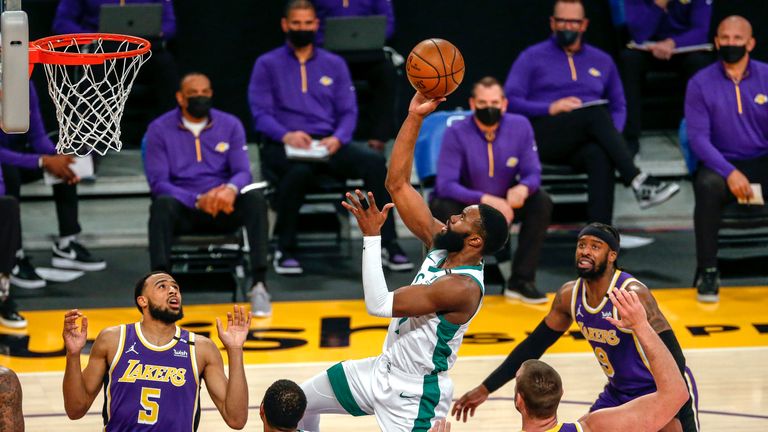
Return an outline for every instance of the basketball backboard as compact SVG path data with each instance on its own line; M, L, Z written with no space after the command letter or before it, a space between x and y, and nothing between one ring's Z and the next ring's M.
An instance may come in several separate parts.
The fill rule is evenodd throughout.
M0 18L0 128L7 133L22 133L27 132L29 125L29 37L27 14L21 10L21 0L3 0Z

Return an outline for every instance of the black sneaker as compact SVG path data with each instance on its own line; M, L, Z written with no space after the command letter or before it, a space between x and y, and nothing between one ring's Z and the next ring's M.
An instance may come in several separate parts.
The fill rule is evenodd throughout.
M26 328L28 323L26 319L18 313L16 305L12 298L7 298L0 306L0 325L10 328L17 329Z
M52 250L53 254L52 261L52 265L59 268L80 270L87 271L98 271L106 269L106 262L102 259L93 257L88 249L81 244L75 241L71 241L67 247L63 248L59 248L57 243L54 243Z
M37 274L33 265L32 265L29 257L25 257L23 258L17 259L16 265L14 266L10 275L10 282L15 286L26 289L38 289L46 287L46 281Z
M636 198L641 209L646 209L664 202L668 200L680 190L679 184L675 183L662 181L646 174L640 174L641 178L637 179L637 186L633 188Z
M513 299L520 300L525 303L534 304L542 304L548 301L546 295L540 292L533 281L525 281L511 278L503 294L508 298Z
M717 303L719 300L719 289L720 283L719 272L715 266L711 268L707 268L702 271L699 282L697 286L697 300L702 303Z
M273 260L273 265L276 273L287 275L299 275L303 273L303 268L300 262L291 254L276 249Z
M383 266L388 268L393 271L406 271L414 269L414 265L396 241L392 241L389 245L382 249L382 262Z

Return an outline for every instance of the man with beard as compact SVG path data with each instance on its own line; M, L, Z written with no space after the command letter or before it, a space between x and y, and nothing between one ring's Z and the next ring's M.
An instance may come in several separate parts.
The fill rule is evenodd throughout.
M579 278L566 283L558 290L550 311L534 331L513 350L502 364L481 384L461 397L454 406L451 414L466 422L468 414L473 417L475 409L487 399L490 394L512 379L526 360L537 359L569 329L574 321L591 345L598 361L609 381L589 412L603 408L614 407L657 390L649 363L642 349L638 349L637 337L633 332L617 327L603 317L617 319L616 308L607 294L615 290L626 290L636 293L644 307L651 325L669 350L689 386L691 396L673 420L662 431L698 431L697 405L698 397L692 374L685 364L685 358L670 325L659 309L654 297L646 286L630 275L617 267L620 237L614 227L592 222L579 233L575 257L576 268Z
M447 417L454 386L447 373L456 361L457 351L472 319L481 307L484 292L482 256L495 252L506 242L508 231L506 219L499 211L485 204L468 206L458 215L453 215L445 224L432 217L422 197L410 184L415 142L424 117L433 111L444 99L429 100L417 93L411 101L408 115L395 141L386 185L394 201L379 209L371 191L365 196L360 190L347 194L348 202L341 203L356 217L363 236L363 284L366 307L370 315L391 318L382 354L365 359L341 362L301 385L307 399L307 408L299 428L306 430L319 431L320 414L330 413L375 416L381 429L388 432L405 431L427 431L434 421ZM429 251L412 283L390 293L383 273L381 252L382 244L381 231L389 211L396 205L405 224L415 236L422 240Z
M101 331L91 348L88 366L81 371L80 356L87 340L88 319L77 309L65 313L63 337L66 353L66 366L63 383L63 390L65 410L70 419L79 419L87 413L103 383L105 396L103 412L105 431L157 431L168 432L197 430L200 414L199 394L201 377L205 382L210 396L228 426L237 429L243 428L248 418L248 393L243 364L243 345L249 332L250 315L237 304L227 316L228 325L225 330L217 317L216 321L218 335L229 358L229 379L224 373L222 358L218 347L209 339L180 328L174 324L183 317L181 292L175 280L166 272L153 272L139 280L135 288L135 304L143 316L140 322L111 327ZM77 321L80 317L83 321L79 329Z

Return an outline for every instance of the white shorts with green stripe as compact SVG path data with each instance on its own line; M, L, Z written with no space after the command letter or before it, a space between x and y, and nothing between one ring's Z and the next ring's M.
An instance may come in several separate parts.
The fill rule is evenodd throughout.
M453 393L453 383L446 373L422 376L407 374L390 366L388 359L382 356L358 360L346 361L335 365L326 371L330 383L337 400L348 413L357 416L374 414L381 429L388 432L428 431L435 421L446 417L449 411Z

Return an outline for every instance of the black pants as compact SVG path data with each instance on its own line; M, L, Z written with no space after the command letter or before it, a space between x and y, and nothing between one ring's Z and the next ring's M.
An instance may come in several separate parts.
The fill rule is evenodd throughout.
M58 224L59 236L77 235L82 231L78 220L78 206L77 186L64 183L60 183L52 186ZM21 185L27 183L39 180L44 175L41 169L30 170L4 164L3 163L2 168L7 194L19 200ZM19 238L17 245L17 249L21 249L21 238Z
M356 135L365 140L372 139L386 141L394 137L395 131L395 104L397 75L394 66L381 50L373 52L359 53L341 53L347 62L352 79L357 82L362 81L367 83L367 90L359 89L357 93L358 104L361 108L358 129Z
M546 236L548 226L551 220L553 204L548 194L544 190L539 190L527 198L522 208L516 209L514 222L521 222L517 248L514 255L512 271L515 278L524 281L534 281L542 247ZM467 205L454 200L441 198L436 198L431 201L430 206L433 216L439 220L444 221L453 215L459 214ZM505 247L509 247L508 243Z
M640 173L639 169L635 166L630 153L621 135L614 126L609 112L605 107L595 106L553 116L539 117L532 119L540 159L543 163L556 164L567 164L583 170L588 174L588 212L589 222L598 222L610 224L612 220L614 183L614 170L618 170L622 182L627 186Z
M228 215L220 212L215 218L200 210L187 207L171 196L159 196L154 198L150 207L149 236L150 259L152 270L170 270L170 257L172 242L174 235L197 232L230 232L244 226L246 230L250 249L250 258L254 282L265 281L267 262L268 227L266 202L261 192L254 190L238 196L234 206L234 212Z
M638 148L634 148L638 143L642 128L642 97L645 85L645 80L647 73L650 69L672 69L682 76L685 84L700 69L712 63L713 59L712 53L706 52L695 52L675 55L668 61L656 59L650 52L628 49L624 49L620 55L620 68L627 106L627 121L624 131L624 135L633 152L637 152Z
M285 251L295 251L297 244L296 236L299 211L311 184L315 181L317 175L326 174L338 179L357 178L364 180L364 188L373 193L380 208L386 203L391 202L391 198L384 186L386 175L386 162L384 156L370 149L348 144L343 146L326 162L305 162L286 159L284 144L275 142L267 142L261 148L262 173L266 179L277 186L276 197L274 204L278 217L274 233L278 238L278 248ZM394 215L390 215L382 228L382 242L385 246L396 239Z
M9 274L15 264L17 246L20 242L21 233L19 204L15 198L10 196L0 196L0 274Z
M717 266L717 239L724 206L736 200L736 198L731 192L725 179L715 172L706 167L700 166L695 175L694 182L695 203L694 216L694 225L696 240L697 266L701 269ZM738 161L729 161L747 177L750 183L761 183L764 197L768 196L768 156L754 159Z

